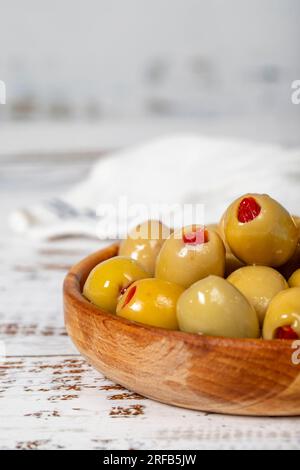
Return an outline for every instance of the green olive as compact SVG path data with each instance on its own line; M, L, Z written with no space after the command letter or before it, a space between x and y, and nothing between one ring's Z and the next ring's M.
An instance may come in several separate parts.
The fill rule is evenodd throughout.
M280 292L271 302L267 311L263 328L263 337L268 340L277 339L300 339L300 287L294 287Z
M176 307L179 296L183 293L183 288L175 284L157 279L144 279L138 281L131 285L127 292L120 298L117 308L117 315L132 321L172 330L178 330L178 325L176 313Z
M292 275L289 280L289 285L291 288L294 287L300 287L300 269L297 269Z
M256 311L261 325L262 327L267 309L272 299L281 291L288 288L288 284L282 275L273 268L261 266L247 266L236 271L229 276L227 280L237 288L248 300L252 304Z
M242 294L240 291L227 281L222 278L215 276L209 276L193 285L180 296L177 306L177 316L180 330L187 332L213 336L219 336L237 338L259 338L260 332L258 318L254 308Z
M164 242L169 236L171 231L159 221L151 220L139 225L135 229L130 232L127 239L120 244L119 255L129 257L139 262L140 265L148 272L150 276L154 276L156 260Z
M115 257L101 263L94 268L89 275L84 286L83 293L88 300L97 306L111 313L115 313L118 300L120 296L131 284L137 280L149 277L148 273L133 259L122 257Z
M285 263L294 255L297 245L299 239L298 230L292 217L280 204L270 197L266 195L252 194L247 194L237 200L230 206L225 215L224 222L224 229L227 243L234 254L236 256L245 263L251 265L259 265L275 267L281 266Z
M217 233L206 229L200 226L194 225L177 230L166 240L161 250L157 260L155 277L180 285L186 288L190 286L197 281L211 275L224 276L225 266L225 250L223 242Z

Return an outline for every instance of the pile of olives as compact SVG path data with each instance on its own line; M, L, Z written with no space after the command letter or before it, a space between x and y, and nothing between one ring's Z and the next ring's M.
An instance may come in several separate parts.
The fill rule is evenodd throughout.
M82 294L91 302L103 310L132 321L157 327L204 335L237 338L291 339L300 339L300 219L292 216L277 201L266 195L248 194L236 200L226 211L219 224L206 226L193 225L173 231L158 221L149 221L136 227L120 245L119 255L96 266L89 275Z

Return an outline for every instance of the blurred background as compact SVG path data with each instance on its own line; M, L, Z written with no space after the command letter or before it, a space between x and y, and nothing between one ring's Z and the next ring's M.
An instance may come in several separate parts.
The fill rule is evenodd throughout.
M72 140L87 148L99 145L122 145L159 132L190 129L213 135L226 135L293 145L300 143L300 107L291 103L291 83L300 77L300 2L296 0L127 0L55 0L42 2L38 0L1 0L0 57L0 80L5 81L7 88L7 104L0 106L0 132L6 130L2 140L2 152L25 144L25 136L40 139L42 134L48 136L51 129L56 129L56 138L66 145L74 129L81 129L81 135ZM21 142L13 144L11 140L11 123L16 123L15 128L20 134ZM102 133L98 140L99 128Z

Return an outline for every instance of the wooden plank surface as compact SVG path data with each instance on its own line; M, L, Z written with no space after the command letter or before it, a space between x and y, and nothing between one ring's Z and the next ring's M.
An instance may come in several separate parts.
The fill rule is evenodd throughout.
M39 243L12 235L8 228L7 217L12 209L60 193L87 173L95 157L83 159L61 158L58 165L56 159L36 156L29 159L16 158L0 160L0 340L6 345L7 358L0 358L0 449L59 449L63 448L110 449L173 449L236 448L295 449L300 448L300 422L299 418L287 419L242 418L205 414L166 406L141 397L110 382L91 368L80 356L70 342L64 329L61 290L63 279L68 267L100 246L97 242L89 240L69 240Z
M74 356L53 356L51 357L21 357L7 358L0 367L0 401L1 407L0 442L1 448L48 448L139 449L165 448L169 449L228 448L244 447L249 448L264 446L266 448L298 448L300 440L300 428L293 426L293 419L247 419L205 414L167 406L147 400L108 381L92 369L82 358Z

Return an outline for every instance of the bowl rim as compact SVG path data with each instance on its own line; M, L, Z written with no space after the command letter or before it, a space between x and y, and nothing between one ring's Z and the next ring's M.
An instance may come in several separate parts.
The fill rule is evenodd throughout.
M212 345L217 344L225 347L232 348L236 347L240 348L252 346L257 349L271 350L272 348L286 350L287 346L291 351L294 340L266 340L262 338L230 338L219 336L211 336L166 329L131 321L101 309L85 298L82 292L82 285L93 268L103 260L109 259L118 255L119 244L115 243L89 255L73 266L65 277L63 288L64 296L74 300L78 304L84 306L84 310L89 312L93 316L101 316L109 319L117 324L122 325L141 332L144 331L152 335L157 335L169 338L176 339L195 347L199 347L203 341ZM91 267L87 270L87 266Z

